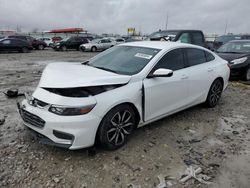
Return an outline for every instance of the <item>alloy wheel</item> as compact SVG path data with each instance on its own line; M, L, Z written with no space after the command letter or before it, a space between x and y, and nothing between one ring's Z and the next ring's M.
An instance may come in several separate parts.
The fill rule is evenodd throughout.
M108 131L107 132L107 137L109 142L117 146L122 145L125 141L125 137L131 134L133 130L134 125L132 115L128 110L123 110L125 111L120 111L118 112L111 118L110 123L112 125Z
M246 72L246 81L250 81L250 67L249 67Z
M217 80L212 86L210 92L210 97L209 95L210 99L211 105L214 106L217 104L220 98L222 91L222 85L221 81Z

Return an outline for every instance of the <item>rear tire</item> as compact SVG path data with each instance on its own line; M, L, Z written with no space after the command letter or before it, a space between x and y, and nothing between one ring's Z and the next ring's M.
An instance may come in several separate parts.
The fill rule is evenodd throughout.
M30 50L26 47L22 47L21 52L24 53L28 53L29 51Z
M99 142L105 149L110 150L114 150L119 148L123 146L127 141L129 137L133 132L136 126L136 121L135 114L133 110L129 105L125 104L124 105L120 105L116 107L115 107L106 114L102 121L98 130L97 138Z
M38 47L38 50L44 50L45 46L44 48L44 45L40 45L42 44L38 45L37 49Z
M223 84L221 80L220 79L216 79L212 84L209 91L205 104L209 107L211 108L215 107L218 103L222 93L223 89Z
M250 66L248 66L245 73L244 80L246 81L250 81Z
M91 49L91 52L96 52L97 50L97 49L94 45Z
M62 46L61 49L63 51L67 51L67 47L66 46Z

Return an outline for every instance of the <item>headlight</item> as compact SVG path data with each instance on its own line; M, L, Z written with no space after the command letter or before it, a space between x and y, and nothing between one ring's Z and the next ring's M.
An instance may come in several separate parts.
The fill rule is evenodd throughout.
M70 116L81 115L89 113L94 107L96 105L92 105L83 107L69 107L57 106L51 105L51 108L50 106L49 111L55 114L63 116Z
M230 62L230 63L234 65L243 63L249 58L247 57L242 57L244 58L235 59Z

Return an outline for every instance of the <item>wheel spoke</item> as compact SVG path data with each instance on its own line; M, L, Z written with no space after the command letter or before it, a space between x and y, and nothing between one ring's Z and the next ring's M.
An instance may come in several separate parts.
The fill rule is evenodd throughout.
M117 132L115 142L116 145L118 145L119 138L119 134L121 133Z
M130 133L125 129L123 128L121 129L124 133L125 134L129 135Z
M131 123L127 123L121 126L123 128L133 125L133 123L129 122Z
M116 128L111 128L108 132L107 130L108 135L110 132L116 131Z
M109 134L107 135L108 137L108 141L111 142L117 137L117 130L111 138L109 138Z
M126 111L125 110L122 117L122 121L123 123L127 123L130 119L131 118L131 113L129 111L126 110ZM128 117L126 118L126 114L129 114ZM126 119L125 118L126 118Z

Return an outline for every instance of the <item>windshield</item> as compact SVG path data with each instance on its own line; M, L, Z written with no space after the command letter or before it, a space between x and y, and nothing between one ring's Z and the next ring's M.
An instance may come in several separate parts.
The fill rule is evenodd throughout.
M94 40L90 41L90 43L97 43L102 39L92 39Z
M157 31L159 32L155 32L150 35L149 34L149 38L153 38L168 37L166 36L170 37L170 39L172 42L175 38L177 34L177 32L173 31Z
M230 42L222 46L217 50L218 52L227 53L250 53L250 41L248 42L244 42L240 41L242 42Z
M224 44L232 40L237 40L242 38L240 36L230 35L224 35L222 36L221 36L215 39L215 42L220 42Z
M71 38L69 37L65 37L67 38L64 38L60 41L66 41Z
M116 46L96 56L89 61L87 65L102 69L120 74L131 75L135 74L141 71L149 62L160 50L161 49L148 48L144 47L126 46Z

